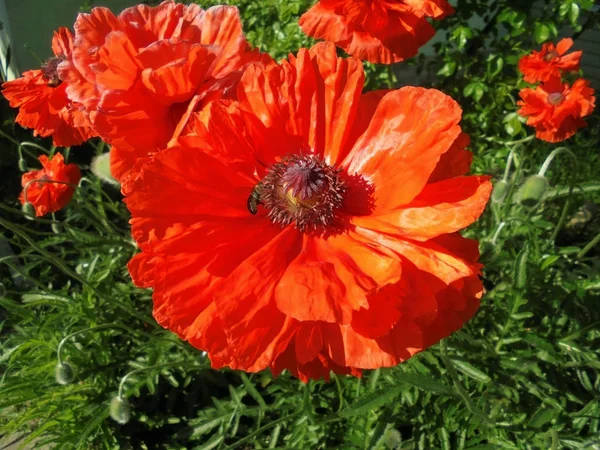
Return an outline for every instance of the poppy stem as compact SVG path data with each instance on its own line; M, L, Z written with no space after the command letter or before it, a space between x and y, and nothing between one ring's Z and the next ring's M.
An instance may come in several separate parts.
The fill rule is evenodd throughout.
M396 86L397 82L393 68L393 64L389 64L387 69L388 71L388 85L390 89L394 89Z
M23 188L23 192L24 198L25 203L29 203L27 192L29 187L32 183L54 183L66 185L77 189L77 185L70 183L62 181L45 179L35 179L27 182Z
M138 373L145 371L174 366L181 365L183 361L172 361L172 362L160 364L155 365L136 369L126 374L121 380L119 387L118 394L118 398L123 398L123 391L125 384L130 377Z
M97 331L102 329L111 328L123 328L122 326L115 324L105 324L101 325L76 331L64 337L60 342L57 348L57 355L58 363L62 366L63 362L61 355L62 348L65 342L69 339L77 335L91 331Z
M584 257L593 247L599 243L600 243L600 233L599 233L577 254L577 259L580 259Z

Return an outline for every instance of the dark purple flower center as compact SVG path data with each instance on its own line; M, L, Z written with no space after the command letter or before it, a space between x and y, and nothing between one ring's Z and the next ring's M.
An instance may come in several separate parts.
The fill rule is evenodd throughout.
M549 104L555 106L559 104L563 101L564 97L562 93L560 92L556 92L548 94L547 100Z
M66 59L64 56L57 56L59 57L50 58L44 62L41 68L43 76L48 80L47 85L51 87L55 87L59 86L62 82L58 75L58 65Z
M544 56L544 60L547 62L549 62L560 55L555 51L550 51Z
M291 155L284 158L270 167L266 175L253 191L248 201L248 207L251 213L255 214L259 203L265 207L272 222L284 226L294 223L300 231L308 231L323 230L334 223L336 210L341 207L347 188L340 176L340 171L314 156Z

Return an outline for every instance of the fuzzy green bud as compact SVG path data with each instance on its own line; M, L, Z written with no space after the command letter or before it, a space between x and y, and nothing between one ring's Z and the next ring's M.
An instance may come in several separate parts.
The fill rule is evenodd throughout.
M504 180L501 180L494 184L493 191L492 190L491 198L492 202L497 203L501 203L505 198L508 192L509 187L509 183Z
M35 220L36 216L35 208L32 203L27 202L22 205L22 211L25 217L30 220Z
M131 417L131 411L129 401L125 397L115 396L112 400L110 404L110 414L111 418L120 424L124 424L128 423Z
M119 186L119 182L113 177L110 167L110 153L105 153L96 157L92 160L91 167L91 171L99 178L103 181L112 185Z
M74 372L71 365L65 362L57 363L55 370L55 375L57 383L64 385L68 385L73 381L74 377Z
M18 166L20 171L23 172L27 172L28 170L27 164L26 160L22 157L20 157L18 161Z
M518 196L519 203L527 207L534 207L540 203L549 185L548 181L545 177L538 175L530 176L521 187Z
M52 231L56 234L61 234L63 230L63 227L61 223L59 222L53 222L51 225L51 227Z

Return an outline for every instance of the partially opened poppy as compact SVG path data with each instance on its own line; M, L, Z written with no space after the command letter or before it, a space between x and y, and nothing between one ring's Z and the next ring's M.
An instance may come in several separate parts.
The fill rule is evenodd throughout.
M267 57L249 49L244 37L237 7L215 6L204 11L197 4L187 5L166 1L155 7L140 5L126 9L116 16L109 10L101 7L92 9L91 14L80 14L74 26L76 47L71 58L59 65L59 74L70 82L67 91L71 97L83 103L102 139L112 145L111 160L113 175L121 180L139 157L164 147L173 136L181 119L208 100L229 95L241 76L241 70L251 61Z
M419 48L432 38L436 32L426 18L440 19L454 11L446 0L320 0L300 18L299 25L306 34L317 39L323 39L334 43L352 55L364 60L374 63L392 64L415 56Z
M334 45L321 43L276 66L247 68L238 87L238 102L213 101L202 113L193 113L183 135L171 147L148 158L122 188L131 214L132 233L142 251L128 265L137 286L154 288L154 315L158 322L209 355L214 368L226 366L252 372L269 368L276 374L287 368L302 380L329 376L329 371L358 375L362 370L396 365L460 328L476 312L482 292L477 242L461 237L457 232L475 221L484 209L492 187L487 176L464 176L469 168L468 138L460 129L461 109L455 101L438 90L413 87L362 94L364 73L358 58L338 59Z
M82 110L82 106L70 100L66 93L66 85L57 72L57 66L71 54L73 49L72 33L66 28L61 28L53 35L52 46L55 57L48 59L43 65L41 69L26 71L21 78L6 82L2 86L2 93L9 102L11 107L20 109L15 121L24 127L34 129L34 135L45 137L52 136L54 146L71 146L80 144L96 135Z
M81 174L79 168L76 164L65 164L63 154L57 153L50 160L47 156L43 155L38 158L42 165L42 169L27 172L22 175L22 182L23 190L19 199L24 206L27 203L31 204L35 209L36 216L40 217L52 212L55 212L65 207L70 201L81 178Z
M577 130L588 125L582 118L592 113L595 107L594 89L590 87L588 81L581 78L575 81L571 87L568 83L563 83L558 77L538 85L535 89L528 88L521 90L519 94L522 100L517 103L521 108L518 113L527 118L527 124L534 127L538 138L550 142L560 142L573 136Z
M521 58L518 65L519 69L524 74L524 80L529 83L543 82L548 81L553 78L560 78L563 72L575 72L579 70L579 65L582 54L582 51L576 51L566 55L566 53L573 45L573 40L570 38L563 38L556 46L551 42L544 43L540 52L533 51L532 54L526 55Z

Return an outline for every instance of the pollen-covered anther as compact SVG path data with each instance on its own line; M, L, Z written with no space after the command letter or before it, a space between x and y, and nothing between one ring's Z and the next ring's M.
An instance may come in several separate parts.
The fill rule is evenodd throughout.
M48 81L47 85L51 87L55 87L59 86L62 82L58 75L58 65L66 59L64 56L59 56L57 57L49 58L42 66L41 68L43 75Z
M260 191L260 201L268 211L268 215L272 222L285 226L293 223L301 231L312 231L326 228L334 223L336 210L342 205L346 188L345 184L339 175L340 171L312 155L292 155L284 158L272 166L265 177L261 182Z

